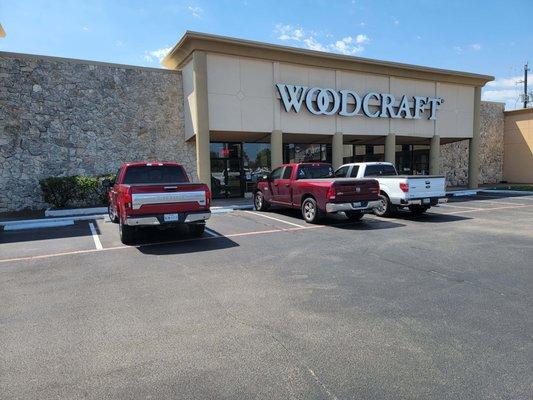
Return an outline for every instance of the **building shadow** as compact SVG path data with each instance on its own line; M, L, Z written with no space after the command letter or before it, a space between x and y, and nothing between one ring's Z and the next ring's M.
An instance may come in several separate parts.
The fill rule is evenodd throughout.
M75 221L72 225L38 228L33 228L18 230L0 230L0 243L11 243L37 241L48 240L52 239L73 238L87 236L91 237L91 232L88 225L88 222L93 222L93 225L99 234L98 226L92 221Z

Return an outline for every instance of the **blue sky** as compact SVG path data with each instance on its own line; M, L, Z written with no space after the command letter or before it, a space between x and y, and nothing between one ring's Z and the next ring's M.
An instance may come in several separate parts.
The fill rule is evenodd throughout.
M21 1L0 0L0 21L8 35L0 41L0 50L76 58L157 67L165 50L175 44L187 29L248 39L387 60L494 75L497 79L485 88L483 95L486 100L505 101L508 109L521 106L517 101L521 86L515 82L522 78L524 62L528 60L533 64L533 0L482 1L466 0L438 0L370 1L362 0L278 1L230 0L212 1L191 0L187 1L82 1L78 0L50 1L25 0ZM533 74L530 80L533 90Z

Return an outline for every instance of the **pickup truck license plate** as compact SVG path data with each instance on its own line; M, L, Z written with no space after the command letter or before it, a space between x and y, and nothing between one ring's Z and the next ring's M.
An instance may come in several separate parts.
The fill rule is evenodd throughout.
M361 202L354 202L353 204L352 202L352 207L356 208L361 207Z
M430 202L430 198L424 198L422 201L423 204L429 204Z
M176 213L177 214L164 214L164 221L167 222L179 221L179 219L180 215Z

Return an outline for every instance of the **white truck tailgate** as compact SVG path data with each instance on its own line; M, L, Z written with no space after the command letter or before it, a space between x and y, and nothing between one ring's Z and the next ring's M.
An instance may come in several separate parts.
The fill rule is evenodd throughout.
M435 176L420 176L420 178L416 177L417 178L410 177L408 178L409 190L406 197L409 199L414 199L436 197L444 197L446 193L445 192L445 177Z

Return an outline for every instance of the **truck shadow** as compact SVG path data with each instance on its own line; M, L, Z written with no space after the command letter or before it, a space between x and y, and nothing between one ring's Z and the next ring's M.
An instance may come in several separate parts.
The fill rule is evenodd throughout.
M434 212L427 212L423 214L419 215L414 215L408 211L398 211L392 218L399 219L410 221L432 223L441 223L454 222L473 219L472 217L462 216L455 214L449 214Z
M141 253L153 255L165 255L184 254L211 251L231 248L240 246L235 242L228 238L213 230L210 230L214 235L206 233L201 237L194 237L190 235L183 229L160 231L156 229L146 229L139 236L134 244Z
M356 230L372 230L396 228L405 226L405 224L390 221L390 220L374 217L370 215L366 215L359 221L349 221L344 215L341 214L337 215L329 215L319 222L322 225L343 229ZM296 219L298 221L291 221L304 226L308 224L302 218L300 210L283 208L271 208L276 214L283 215Z

